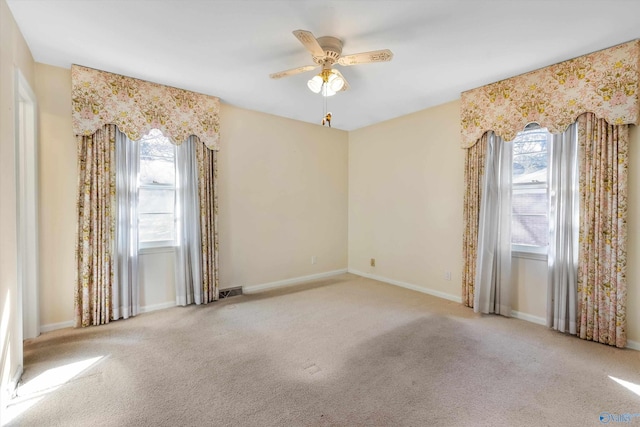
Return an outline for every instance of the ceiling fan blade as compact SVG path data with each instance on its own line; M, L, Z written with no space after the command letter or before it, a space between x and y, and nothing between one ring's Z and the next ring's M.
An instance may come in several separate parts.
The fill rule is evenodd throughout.
M393 54L388 48L383 50L379 50L348 55L343 56L339 58L338 63L343 66L347 66L366 63L379 62L385 62L389 61L393 58Z
M297 39L298 39L313 56L321 57L325 56L324 51L320 45L317 40L311 32L303 30L296 30L292 32Z
M294 75L302 73L313 70L314 69L319 67L319 65L307 65L309 66L304 66L271 74L270 73L270 78L275 79L277 79Z
M350 87L347 80L346 79L341 73L340 71L334 68L333 70L332 68L332 72L339 76L344 81L344 85L343 86L339 91L345 91L349 89Z

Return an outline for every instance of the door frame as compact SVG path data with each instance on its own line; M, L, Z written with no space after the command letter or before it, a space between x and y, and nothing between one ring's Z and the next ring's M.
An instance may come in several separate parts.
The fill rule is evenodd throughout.
M38 206L38 159L37 126L37 103L35 94L28 82L20 70L16 68L15 79L15 155L16 166L17 248L18 308L17 317L20 324L19 330L22 334L22 340L37 337L40 333L39 310L39 281ZM22 349L20 349L20 364L22 364Z

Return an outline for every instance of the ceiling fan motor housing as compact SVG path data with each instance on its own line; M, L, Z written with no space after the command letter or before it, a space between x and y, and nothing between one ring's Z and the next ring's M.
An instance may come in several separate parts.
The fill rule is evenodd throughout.
M318 43L323 50L326 56L321 57L317 56L313 56L313 59L316 64L323 65L330 65L336 62L342 54L342 50L343 44L341 40L335 37L325 36L317 38Z

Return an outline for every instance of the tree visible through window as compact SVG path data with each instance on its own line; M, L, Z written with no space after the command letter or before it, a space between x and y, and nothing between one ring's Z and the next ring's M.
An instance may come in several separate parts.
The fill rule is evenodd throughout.
M174 246L176 237L175 226L175 178L176 174L175 161L176 147L157 129L153 129L140 140L138 191L138 234L141 247L160 246Z
M548 195L548 170L549 154L548 145L550 141L550 135L546 128L537 127L520 132L513 141L512 198L512 243L514 250L527 252L546 253L549 235L549 227L548 210L549 206Z

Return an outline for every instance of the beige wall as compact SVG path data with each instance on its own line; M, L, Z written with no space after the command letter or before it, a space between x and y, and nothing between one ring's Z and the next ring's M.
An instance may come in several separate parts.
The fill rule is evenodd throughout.
M459 298L462 266L462 208L464 151L460 149L459 103L457 101L350 132L349 143L349 269L405 283ZM376 267L370 267L370 258L376 258ZM445 272L451 272L451 280L445 280Z
M539 323L546 323L546 314L547 276L548 272L546 260L539 260L514 256L512 259L512 276L513 280L517 285L514 289L512 294L513 304L512 309L516 311L518 316Z
M21 368L22 343L20 330L21 324L17 316L18 299L16 246L17 230L16 206L15 129L15 69L20 70L33 90L34 88L34 62L30 52L13 18L5 0L0 0L0 210L0 408L4 407L5 394L9 382Z
M460 299L462 260L462 217L464 152L459 147L459 102L457 101L351 132L349 147L349 269L386 280L455 299ZM640 268L635 260L640 259L640 135L637 127L631 126L630 155L628 245L628 338L640 346ZM546 316L546 262L514 257L513 276L516 286L513 297L512 306L519 316L532 321L542 321ZM444 280L446 271L452 271L451 281ZM376 267L369 266L370 258L376 258Z
M221 116L222 148L219 159L220 282L222 287L256 285L347 268L348 132L222 105ZM317 264L311 265L311 256L317 256Z
M40 167L39 185L40 191L40 237L40 321L42 325L54 326L59 323L72 321L74 312L73 288L75 281L75 262L77 167L76 143L73 134L71 120L71 79L69 70L37 63L36 68L36 95L39 103Z
M347 268L347 174L348 136L346 132L241 109L223 104L221 108L222 149L219 153L220 288L261 284ZM40 106L40 154L41 296L41 324L51 326L67 323L73 319L74 254L77 172L76 144L72 133L70 113L70 70L37 63L37 80L36 91ZM175 301L172 257L168 253L148 253L140 256L141 306L152 308ZM317 264L311 264L311 256L317 256Z
M162 248L139 254L139 293L141 310L148 311L169 306L175 305L176 298L175 283L175 253L173 249Z

